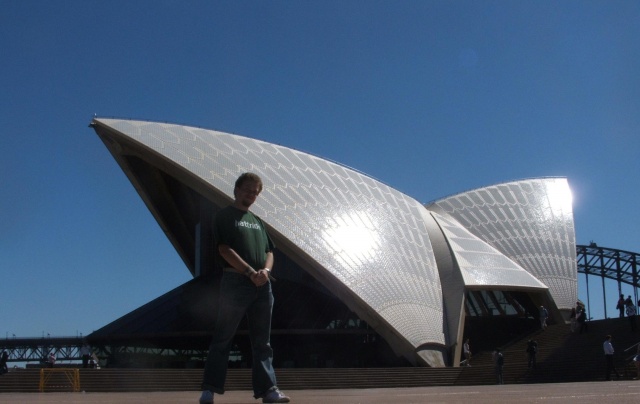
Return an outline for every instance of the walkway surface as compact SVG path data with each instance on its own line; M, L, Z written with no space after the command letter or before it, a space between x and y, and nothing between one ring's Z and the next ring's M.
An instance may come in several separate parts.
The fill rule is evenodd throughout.
M407 404L430 403L488 403L540 403L545 402L562 404L569 403L587 404L592 403L604 404L609 403L621 404L628 403L640 403L640 381L611 381L598 382L477 386L433 387L379 389L302 390L285 391L291 398L291 404ZM49 404L76 403L108 403L123 404L148 402L158 404L198 403L199 392L118 393L0 393L0 403L45 403ZM230 391L222 395L215 395L215 404L254 404L262 402L254 399L249 391Z

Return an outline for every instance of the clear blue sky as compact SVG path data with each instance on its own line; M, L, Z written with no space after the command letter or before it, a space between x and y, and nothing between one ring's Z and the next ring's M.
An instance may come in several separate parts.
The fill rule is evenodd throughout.
M133 188L88 123L94 115L165 121L231 132L295 148L345 164L370 175L423 202L499 182L542 176L567 176L573 190L577 242L640 252L638 203L640 197L640 2L634 1L258 1L0 0L0 257L1 285L0 336L86 335L190 279L188 271Z

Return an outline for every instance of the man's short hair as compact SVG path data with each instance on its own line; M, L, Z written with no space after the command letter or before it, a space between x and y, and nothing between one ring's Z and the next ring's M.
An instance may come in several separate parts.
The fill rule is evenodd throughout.
M261 179L257 174L249 172L248 172L241 174L238 178L235 183L235 188L239 188L247 182L253 182L258 184L259 186L259 191L262 191L263 184Z

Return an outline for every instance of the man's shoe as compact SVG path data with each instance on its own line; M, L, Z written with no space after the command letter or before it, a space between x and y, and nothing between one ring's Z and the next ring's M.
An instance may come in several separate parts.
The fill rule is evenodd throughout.
M262 398L262 402L265 403L288 403L290 402L290 398L282 393L278 388L274 388L274 389L270 391Z
M199 401L199 404L213 404L214 402L213 394L211 391L207 390L203 390Z

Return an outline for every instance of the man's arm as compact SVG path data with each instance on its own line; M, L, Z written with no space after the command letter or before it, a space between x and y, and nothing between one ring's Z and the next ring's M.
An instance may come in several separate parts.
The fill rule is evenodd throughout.
M269 269L269 272L273 267L274 259L273 252L269 251L266 256L266 260L264 269Z

